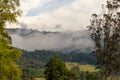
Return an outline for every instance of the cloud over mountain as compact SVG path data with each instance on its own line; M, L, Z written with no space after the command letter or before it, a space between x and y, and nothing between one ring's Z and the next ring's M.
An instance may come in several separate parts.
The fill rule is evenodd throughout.
M59 50L70 51L78 49L83 49L83 50L87 48L92 48L94 46L92 41L90 39L87 33L87 31L78 31L74 32L70 31L62 32L56 32L42 31L42 32L37 30L25 29L7 29L13 40L13 46L23 49L28 50L33 50L37 49L40 50L46 49L44 50Z

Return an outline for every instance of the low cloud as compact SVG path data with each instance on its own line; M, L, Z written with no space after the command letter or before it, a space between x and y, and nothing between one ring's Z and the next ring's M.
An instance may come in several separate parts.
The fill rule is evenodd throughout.
M45 49L46 50L62 50L71 51L77 49L83 49L90 48L94 47L94 45L92 41L90 39L88 33L87 35L87 31L80 31L72 32L68 31L64 32L41 32L33 30L23 29L19 30L18 28L18 30L14 30L14 32L10 32L9 30L9 33L11 36L13 40L13 46L23 49L28 50L34 50L36 49L41 50Z

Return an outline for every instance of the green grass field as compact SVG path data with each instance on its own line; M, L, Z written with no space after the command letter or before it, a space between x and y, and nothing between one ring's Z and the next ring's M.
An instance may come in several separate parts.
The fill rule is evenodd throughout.
M43 78L36 78L36 80L46 80Z
M96 70L94 66L87 64L81 64L73 62L65 62L66 66L69 70L74 66L79 66L80 70L80 71L84 71L95 72L99 70Z

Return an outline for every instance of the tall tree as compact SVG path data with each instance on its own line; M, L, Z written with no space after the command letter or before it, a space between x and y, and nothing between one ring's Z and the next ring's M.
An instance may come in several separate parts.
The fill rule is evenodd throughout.
M119 51L120 47L120 14L119 10L120 6L120 0L107 0L107 5L103 6L105 5L102 6L103 10L102 15L93 14L92 17L91 21L91 25L89 26L88 26L90 33L90 35L95 44L95 51L98 62L98 67L96 68L100 68L101 76L102 80L107 80L107 77L111 75L114 75L119 72L120 68L120 61L119 63L120 57L120 49Z
M61 62L58 56L53 56L55 57L51 58L49 62L47 63L45 71L45 76L46 80L73 80L74 76L74 75L71 71L67 70L67 69L64 63Z
M11 39L8 34L5 30L6 22L17 22L17 21L16 17L20 15L21 11L18 8L20 4L19 5L19 0L0 0L0 80L21 80L21 69L20 71L18 64L17 66L16 62L19 58L20 54L21 56L21 51L18 49L11 46L12 41L11 40Z

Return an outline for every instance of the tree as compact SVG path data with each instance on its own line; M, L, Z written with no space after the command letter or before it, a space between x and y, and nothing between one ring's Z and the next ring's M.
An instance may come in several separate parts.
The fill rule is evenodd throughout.
M120 68L120 61L119 63L120 57L120 49L119 51L120 45L120 14L119 9L120 5L118 4L120 4L120 0L107 0L107 4L105 7L104 5L102 6L103 10L102 15L93 14L92 17L91 21L91 25L89 26L88 27L90 32L90 36L93 41L94 41L95 45L95 49L96 57L98 61L98 63L97 61L98 67L101 73L101 76L102 80L107 80L107 77L111 75L114 75L119 72Z
M74 75L71 71L67 70L66 66L65 65L65 64L60 61L58 56L54 56L54 57L50 59L50 61L46 64L46 68L44 74L45 72L45 76L46 80L72 80L74 77Z
M19 67L16 63L16 62L19 58L20 54L21 56L21 51L18 49L11 46L12 42L11 39L8 34L5 30L6 21L7 22L17 22L16 16L17 18L18 14L19 16L21 12L18 8L18 7L20 4L19 5L19 0L0 0L0 80L21 80L21 69L20 71Z
M36 80L34 76L31 75L30 78L30 80Z
M75 75L75 79L73 80L79 80L80 78L80 70L79 65L75 65L71 68L71 72L72 70Z
M81 72L80 76L80 80L87 80L87 77L86 72Z
M88 72L87 70L86 75L86 80L100 80L99 75L98 73L92 72Z

